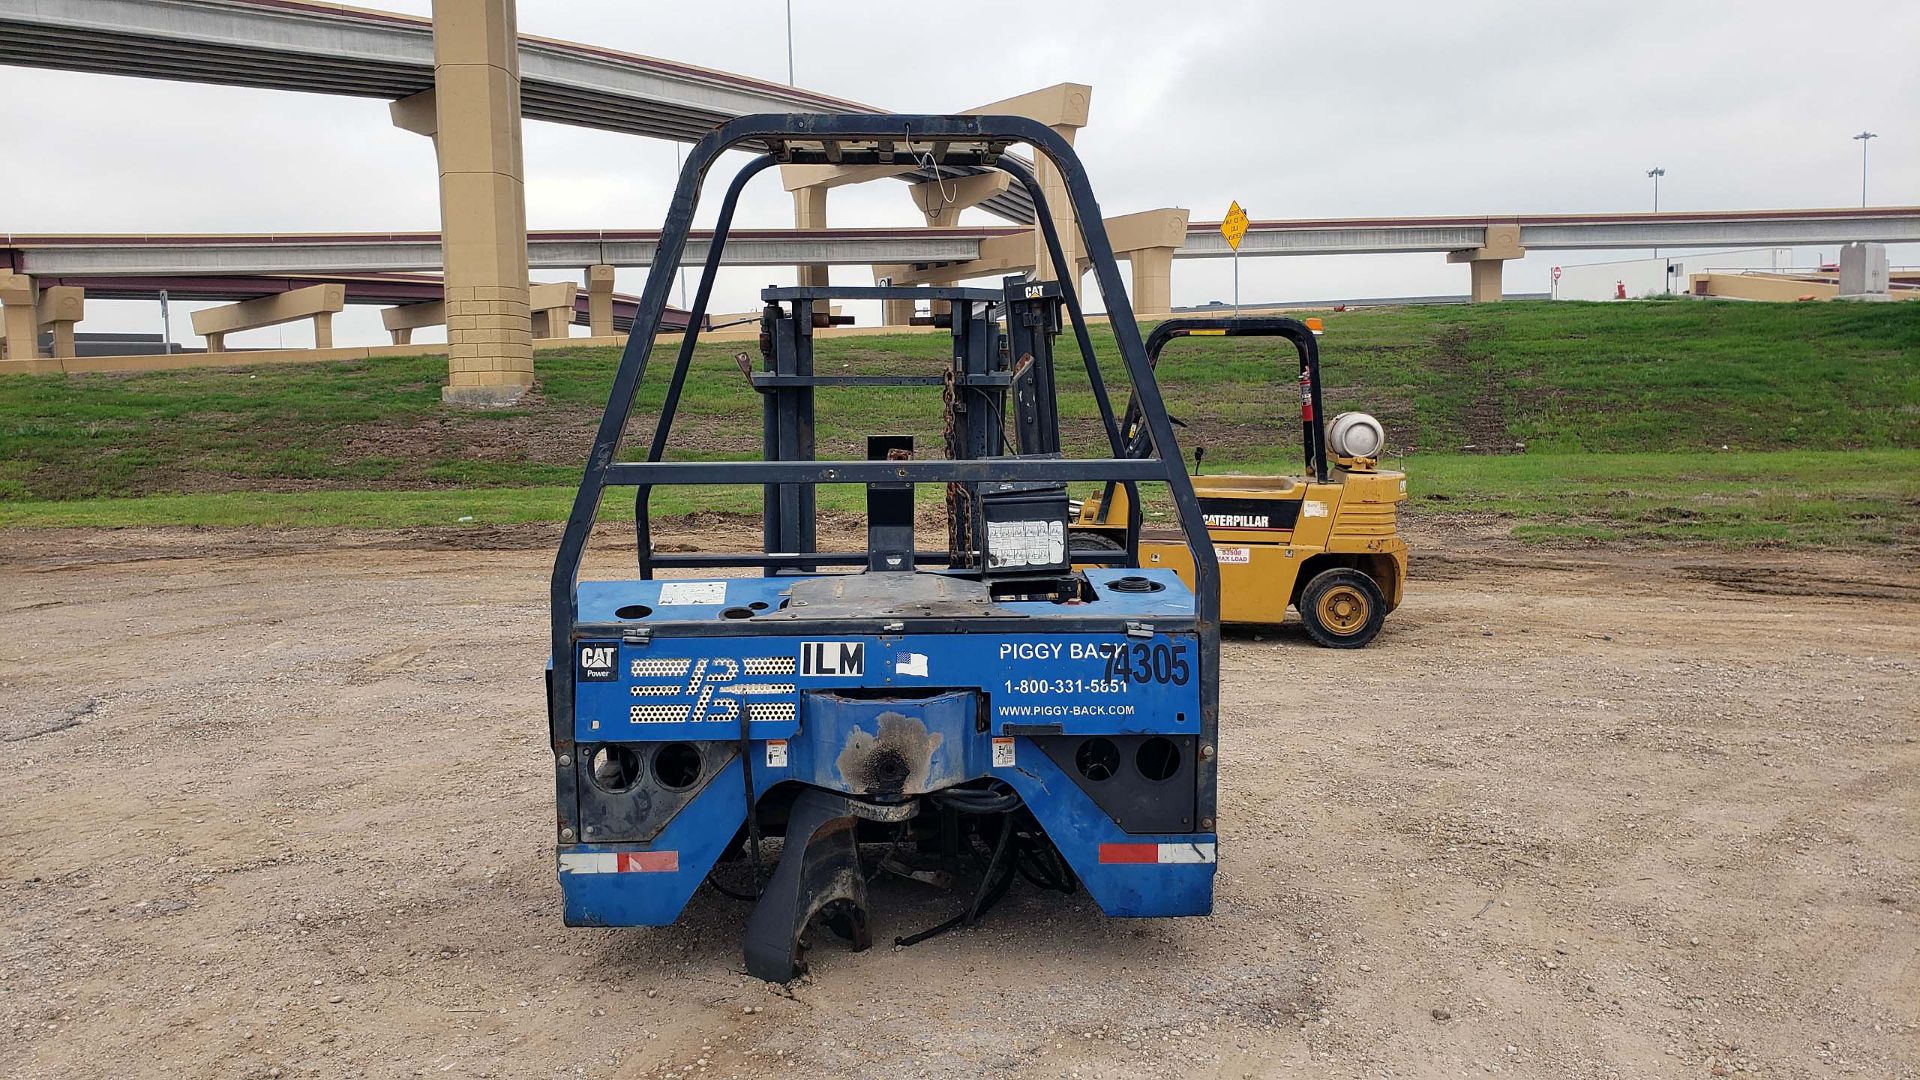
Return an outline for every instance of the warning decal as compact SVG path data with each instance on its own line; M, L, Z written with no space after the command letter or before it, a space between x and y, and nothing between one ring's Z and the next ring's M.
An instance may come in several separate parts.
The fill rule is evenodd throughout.
M1015 739L1011 737L994 737L992 748L992 766L996 768L1010 768L1016 765L1015 747Z

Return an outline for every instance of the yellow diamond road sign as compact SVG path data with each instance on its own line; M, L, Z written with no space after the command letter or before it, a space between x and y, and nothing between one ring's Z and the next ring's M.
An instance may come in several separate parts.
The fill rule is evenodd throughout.
M1236 252L1248 229L1249 220L1245 212L1235 200L1221 224L1220 230L1230 247Z

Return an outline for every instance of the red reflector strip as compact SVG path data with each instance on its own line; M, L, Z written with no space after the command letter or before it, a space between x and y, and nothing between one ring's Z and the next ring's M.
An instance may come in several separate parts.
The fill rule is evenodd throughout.
M562 853L559 858L559 870L565 874L593 874L647 872L679 872L678 851L618 852L582 852Z
M1098 861L1103 864L1171 864L1214 863L1216 859L1216 847L1214 843L1187 843L1106 843L1099 846Z
M663 851L626 852L618 853L618 872L678 872L678 851Z

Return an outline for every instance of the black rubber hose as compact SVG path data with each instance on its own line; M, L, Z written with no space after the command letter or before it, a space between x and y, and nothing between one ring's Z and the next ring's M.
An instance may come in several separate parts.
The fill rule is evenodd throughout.
M901 947L913 945L963 925L971 925L984 911L988 910L1004 897L1016 875L1011 864L997 882L995 876L1006 853L1013 831L1010 821L1003 818L1001 831L980 884L967 910L941 923L912 935L895 939L895 945Z
M737 901L748 902L758 901L758 896L751 894L737 892L721 884L714 875L711 870L704 881L715 890L726 897Z
M739 758L742 764L746 822L752 866L752 886L755 900L765 889L761 841L761 833L751 759L751 744L748 707L741 702L737 741Z
M1010 812L1024 804L1018 793L1010 789L1002 790L967 788L951 788L932 793L927 797L936 803L962 812L980 814L997 814Z

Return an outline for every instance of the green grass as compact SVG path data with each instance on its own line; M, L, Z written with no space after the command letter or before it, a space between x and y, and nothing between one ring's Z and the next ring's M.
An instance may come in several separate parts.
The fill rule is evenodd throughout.
M1817 546L1908 545L1920 540L1920 450L1847 452L1813 451L1747 453L1476 456L1428 455L1407 460L1411 505L1418 511L1493 513L1515 518L1514 537L1535 540L1564 539L1706 541L1735 545L1786 543Z
M1414 509L1514 514L1516 535L1877 543L1912 537L1919 501L1910 483L1920 440L1920 305L1815 305L1647 302L1359 310L1327 316L1323 361L1327 410L1366 409L1384 420L1394 452L1412 454ZM618 353L611 349L541 352L539 393L524 407L493 412L449 410L438 403L445 361L434 357L120 375L0 376L0 525L142 523L383 526L557 520L569 504ZM1298 428L1291 360L1267 340L1192 338L1170 345L1160 379L1172 411L1189 424L1182 444L1207 446L1207 468L1296 469ZM679 415L674 457L755 456L759 438L758 401L733 364L747 343L701 345ZM922 388L821 391L818 427L821 456L860 456L867 432L910 433L938 447L937 397ZM817 360L821 372L939 371L949 351L945 336L821 339ZM1070 452L1095 452L1103 440L1094 399L1079 371L1062 367L1063 436ZM659 346L626 450L643 449L677 339ZM748 493L662 493L655 506L663 517L705 506L753 510ZM1096 344L1112 362L1111 337L1096 325Z
M1525 540L1635 540L1709 542L1736 546L1786 544L1853 547L1920 542L1920 451L1806 452L1517 456L1421 455L1387 464L1409 472L1410 508L1416 514L1488 513L1513 519L1512 535ZM386 491L238 492L84 500L0 502L0 526L222 526L394 528L486 526L563 521L575 495L570 485L445 491ZM758 492L739 488L656 489L653 505L656 520L699 512L751 513L758 509ZM823 489L823 508L854 509L859 495L852 488ZM631 502L613 493L600 514L604 521L632 521Z

